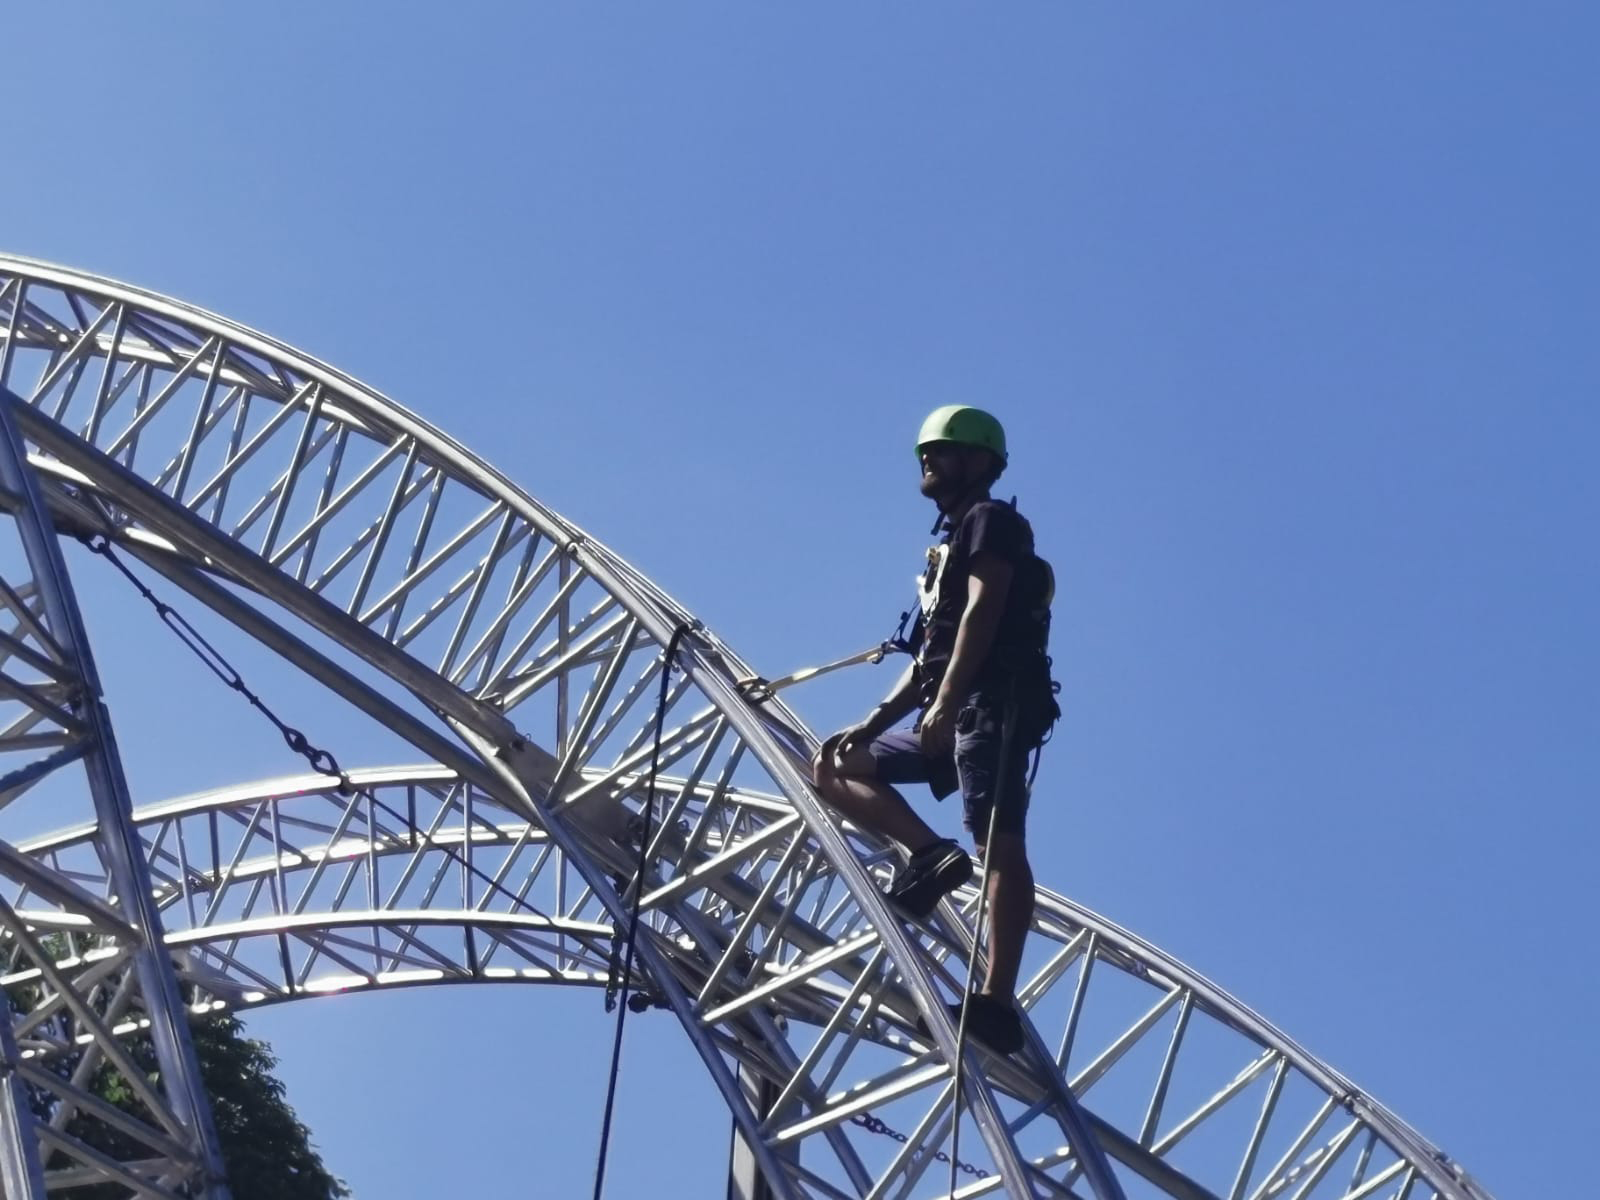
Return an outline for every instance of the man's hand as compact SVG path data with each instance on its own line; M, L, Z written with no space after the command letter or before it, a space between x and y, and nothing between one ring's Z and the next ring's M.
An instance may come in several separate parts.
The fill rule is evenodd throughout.
M830 771L836 769L840 762L857 747L868 745L878 734L871 720L865 720L831 735L821 743L815 762L817 766Z
M858 746L868 745L877 735L870 722L862 721L840 733L835 755L842 759Z
M939 697L923 713L920 726L920 743L923 753L931 757L948 755L953 751L956 709Z

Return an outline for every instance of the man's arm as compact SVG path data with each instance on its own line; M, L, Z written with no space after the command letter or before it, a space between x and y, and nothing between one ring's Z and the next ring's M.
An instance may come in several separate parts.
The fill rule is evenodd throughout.
M973 558L969 579L967 602L957 629L951 657L935 700L924 715L922 726L922 745L929 750L942 750L953 742L955 715L993 647L1014 572L1011 562L992 552L981 552Z
M887 730L919 707L915 662L907 666L887 697L876 706L867 720L874 725L874 736Z
M841 756L849 752L855 745L864 744L891 728L918 707L918 690L915 677L915 664L910 664L905 670L886 698L882 701L859 723L827 740L836 743L836 753Z

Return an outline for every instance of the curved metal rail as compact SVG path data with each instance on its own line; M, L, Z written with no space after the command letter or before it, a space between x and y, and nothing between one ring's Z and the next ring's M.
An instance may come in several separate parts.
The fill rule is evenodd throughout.
M216 316L122 285L26 260L0 259L0 383L31 406L18 414L54 520L61 528L102 534L458 776L457 788L518 825L516 854L466 815L460 819L461 853L513 861L538 841L572 898L534 919L477 898L482 919L435 919L430 907L331 909L323 924L290 910L295 879L326 886L339 836L356 838L373 864L418 851L347 804L345 829L302 866L285 859L281 796L236 849L285 927L259 937L243 909L225 936L203 921L174 938L196 937L194 958L215 971L246 947L277 941L281 976L253 968L264 1000L270 980L296 996L363 942L352 930L372 928L374 977L524 961L530 969L592 971L596 930L625 913L662 647L680 625L691 629L670 694L664 762L683 777L649 850L640 961L647 988L683 1023L776 1196L912 1195L937 1187L932 1153L949 1139L955 1040L940 991L958 988L973 936L966 906L947 903L925 928L891 921L873 881L885 848L837 825L816 803L803 774L815 737L776 699L757 703L738 684L753 672L676 604L606 549L423 422L339 372ZM1278 1145L1303 1070L1283 1046L1270 1045L1186 1124L1164 1125L1200 1040L1189 1030L1197 1010L1237 1024L1243 1012L1215 992L1138 961L1163 990L1160 1002L1072 1081L1109 1096L1113 1069L1171 1015L1171 1048L1139 1115L1084 1116L1064 1083L1096 1015L1087 1004L1096 963L1114 962L1131 940L1046 895L1039 921L1064 937L1027 988L1035 1035L1026 1056L1003 1064L969 1049L963 1099L983 1138L962 1146L990 1174L961 1194L1072 1195L1077 1185L1108 1196L1125 1184L1182 1196L1375 1196L1393 1184L1408 1196L1482 1196L1422 1141L1321 1068L1313 1080L1325 1099ZM1230 1185L1206 1187L1200 1130L1220 1131L1258 1080L1268 1094L1233 1146ZM893 1156L852 1120L869 1110L899 1115L912 1140ZM169 924L203 891L186 870L157 889ZM230 864L204 902L248 894ZM740 1072L767 1082L775 1103L754 1104ZM269 828L279 847L268 867L253 839ZM1337 1163L1357 1182L1326 1191ZM1060 1005L1059 1040L1039 1040ZM1118 1183L1095 1175L1108 1151ZM1349 1127L1327 1124L1346 1105Z

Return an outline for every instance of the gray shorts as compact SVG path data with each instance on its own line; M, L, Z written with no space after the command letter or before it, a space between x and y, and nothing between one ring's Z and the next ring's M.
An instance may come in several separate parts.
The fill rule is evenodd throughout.
M964 825L980 843L988 833L990 816L998 793L1001 802L994 826L997 832L1023 835L1028 800L1027 773L1028 746L1015 736L1002 772L1002 741L1001 708L978 701L962 708L956 717L954 750L951 755L930 757L921 748L919 734L912 730L893 731L876 738L870 745L877 780L886 784L926 783L936 798L942 800L960 788L963 800Z

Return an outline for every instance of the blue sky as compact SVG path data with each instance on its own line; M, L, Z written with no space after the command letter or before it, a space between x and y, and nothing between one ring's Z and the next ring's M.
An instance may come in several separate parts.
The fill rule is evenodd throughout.
M1588 5L676 5L27 6L6 16L10 134L0 177L0 246L165 291L280 337L386 391L629 557L771 675L878 639L903 606L930 519L916 491L909 443L927 408L970 400L1002 415L1016 449L1007 479L1061 578L1054 639L1068 718L1044 762L1031 830L1039 879L1153 940L1233 992L1420 1128L1501 1196L1571 1194L1594 1121L1594 864L1600 777L1600 485L1600 312L1599 19ZM366 1197L440 1194L463 1171L481 1193L572 1195L590 1180L609 1039L597 994L488 988L323 1001L255 1015L330 1163ZM664 1015L631 1027L611 1195L714 1193L727 1121ZM295 767L244 714L225 739L142 732L129 762L142 799ZM866 667L795 698L818 730L852 719L890 680ZM108 648L113 705L155 662Z

